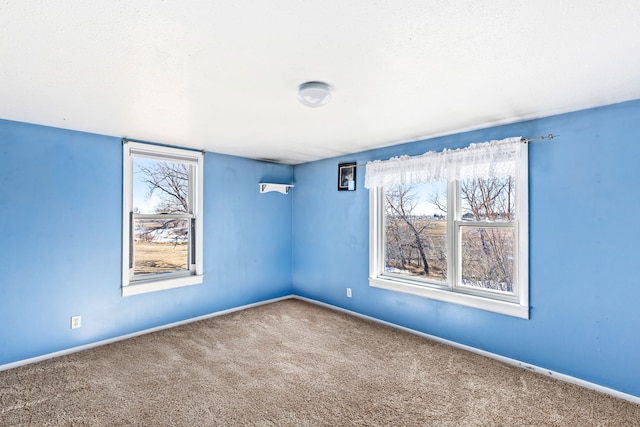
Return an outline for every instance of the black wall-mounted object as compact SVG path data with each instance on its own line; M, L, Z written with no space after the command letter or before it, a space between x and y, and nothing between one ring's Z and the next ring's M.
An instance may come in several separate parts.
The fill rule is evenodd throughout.
M338 165L338 191L355 191L356 187L356 162L351 162L347 163L342 163Z

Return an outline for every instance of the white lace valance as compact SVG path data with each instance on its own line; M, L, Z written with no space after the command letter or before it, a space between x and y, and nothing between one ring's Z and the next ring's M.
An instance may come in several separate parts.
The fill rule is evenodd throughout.
M451 150L446 149L440 152L430 152L417 156L402 156L383 161L374 161L366 164L365 187L367 189L397 184L418 183L425 183L446 180L458 180L474 178L490 178L494 177L503 178L517 175L516 166L521 155L521 151L528 149L520 136L502 140L473 144L466 148Z

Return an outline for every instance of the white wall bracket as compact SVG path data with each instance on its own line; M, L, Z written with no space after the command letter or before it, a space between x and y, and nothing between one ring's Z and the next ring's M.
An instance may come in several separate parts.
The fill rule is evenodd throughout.
M291 188L295 186L291 184L264 183L259 183L260 193L264 193L268 192L275 191L279 192L283 194L288 194L290 189Z

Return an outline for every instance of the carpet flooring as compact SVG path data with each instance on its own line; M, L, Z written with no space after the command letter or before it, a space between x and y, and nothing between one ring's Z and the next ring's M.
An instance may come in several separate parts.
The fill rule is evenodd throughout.
M0 372L0 426L417 426L640 426L640 405L589 390L391 328L301 301L291 299L193 323L37 363Z

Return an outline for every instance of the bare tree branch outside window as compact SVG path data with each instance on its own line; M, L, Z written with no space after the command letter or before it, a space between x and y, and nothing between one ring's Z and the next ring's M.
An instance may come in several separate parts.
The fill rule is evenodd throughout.
M137 164L137 172L141 174L141 180L147 185L148 191L147 197L151 197L155 194L159 195L160 201L155 208L155 213L189 213L188 198L189 171L187 164L171 162L159 161L149 166L141 164Z
M386 234L385 257L385 270L389 272L413 276L421 276L431 279L441 281L446 280L446 222L438 221L434 215L429 216L419 211L420 203L425 200L413 185L396 185L385 188L385 226Z
M463 227L461 236L462 248L462 281L464 285L513 293L515 260L515 237L513 227L497 227ZM462 202L462 220L502 223L509 223L515 221L515 180L510 177L505 179L495 178L466 180L461 183L460 190Z

